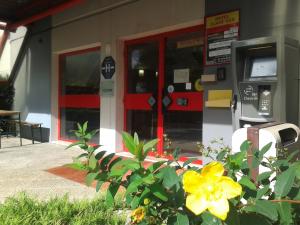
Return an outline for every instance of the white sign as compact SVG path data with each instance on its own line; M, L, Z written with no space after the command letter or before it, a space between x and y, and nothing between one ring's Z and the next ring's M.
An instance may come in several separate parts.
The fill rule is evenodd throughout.
M174 70L174 83L188 83L189 81L189 70L188 68L186 69L178 69Z

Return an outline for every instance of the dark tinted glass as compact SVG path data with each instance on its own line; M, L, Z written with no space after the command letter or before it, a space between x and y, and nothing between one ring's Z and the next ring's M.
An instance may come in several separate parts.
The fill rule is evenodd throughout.
M77 140L77 138L72 131L73 130L77 130L77 123L83 124L86 121L88 121L88 130L90 130L99 129L100 119L100 110L98 109L89 109L83 108L85 109L69 108L61 108L61 112L60 110L61 116L61 137L62 139L71 140ZM96 136L92 139L92 143L94 143L98 144L99 142L99 133L95 135Z
M172 143L172 148L178 147L184 151L193 151L198 152L197 143L202 141L202 112L175 111L168 111L165 115L164 119L165 127L164 132L167 137Z
M95 94L99 93L100 77L100 50L85 53L68 56L63 57L61 60L61 90L62 95L81 94Z
M135 132L137 132L141 140L148 140L156 138L157 126L157 113L152 111L134 110L128 110L127 113L127 131L132 134Z
M128 87L128 93L142 93L157 92L158 66L158 43L154 42L149 43L145 43L137 45L132 45L128 47L128 83L127 81Z
M196 80L200 78L203 71L203 40L201 32L196 32L194 33L190 33L170 38L167 39L165 54L165 88L173 84L175 92L195 91L194 85ZM178 81L178 75L177 75L180 70L188 70L188 79L183 79L187 81L182 82ZM186 89L186 83L191 83L191 89Z

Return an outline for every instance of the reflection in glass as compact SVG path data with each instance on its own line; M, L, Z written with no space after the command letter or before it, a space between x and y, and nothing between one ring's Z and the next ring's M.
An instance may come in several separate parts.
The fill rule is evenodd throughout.
M174 86L176 92L196 91L194 85L196 80L200 78L203 71L203 36L201 32L195 32L191 33L185 34L167 39L165 55L165 89L170 85ZM174 79L174 74L177 72L184 70L182 69L189 70L188 79L191 84L191 89L186 89L186 83L177 83Z
M61 61L61 90L62 95L81 94L95 94L99 93L100 77L100 54L99 50L95 51L73 55L63 57Z
M141 140L147 140L154 139L158 136L156 136L157 128L157 113L152 111L136 110L128 110L127 113L127 132L131 133L132 134L135 132L137 132Z
M100 110L98 109L91 109L65 108L61 108L60 112L61 114L61 124L60 129L61 138L65 140L77 140L77 138L74 134L73 130L77 130L77 123L83 124L86 121L88 121L88 130L91 131L89 130L99 129L100 119ZM100 133L96 134L92 140L92 143L99 144L99 134Z
M172 146L177 147L184 151L191 151L198 152L197 142L202 142L202 112L176 111L168 111L165 115L164 119L165 127L164 133L166 134L168 139L172 142Z
M128 93L144 93L155 92L157 91L158 59L158 44L155 42L151 42L149 43L145 43L136 45L132 45L128 47L128 88Z

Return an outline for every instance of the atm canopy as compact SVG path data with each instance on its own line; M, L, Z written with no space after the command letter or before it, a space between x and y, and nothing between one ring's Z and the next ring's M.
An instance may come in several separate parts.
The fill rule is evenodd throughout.
M0 25L0 29L12 31L20 26L24 26L36 21L52 15L59 12L78 4L84 2L84 0L0 0L0 21L2 22Z

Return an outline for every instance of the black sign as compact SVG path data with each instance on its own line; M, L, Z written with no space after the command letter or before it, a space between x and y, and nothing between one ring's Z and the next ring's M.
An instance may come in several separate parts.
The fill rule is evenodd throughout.
M114 59L110 56L106 57L105 57L101 65L101 71L105 79L111 79L113 76L115 72L115 63Z

